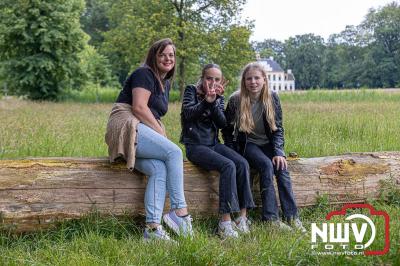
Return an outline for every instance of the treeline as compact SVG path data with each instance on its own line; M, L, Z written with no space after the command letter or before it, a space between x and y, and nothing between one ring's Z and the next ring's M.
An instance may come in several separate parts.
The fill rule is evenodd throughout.
M253 26L252 22L241 18L241 13L245 0L75 0L1 0L0 5L0 78L1 90L35 99L57 100L63 98L66 93L91 87L119 87L129 73L142 63L148 46L157 39L168 37L173 39L177 47L177 73L173 88L182 91L186 84L196 82L202 65L209 62L220 64L226 77L230 80L230 90L235 89L240 70L246 63L256 58L256 51L265 57L272 56L285 68L291 68L296 76L296 88L393 87L400 85L399 59L400 19L400 6L395 2L377 10L370 10L362 24L348 27L339 34L333 34L326 43L321 37L310 34L292 37L284 42L269 39L262 42L250 43L249 39Z
M254 49L264 57L273 56L275 60L279 62L284 69L292 69L296 79L296 88L300 89L321 88L354 88L365 87L369 88L400 87L400 3L393 2L377 10L370 9L362 23L356 26L347 26L340 34L332 34L325 43L322 37L311 34L299 35L290 38L284 42L271 39L262 42L254 43Z
M82 0L2 0L0 4L0 58L3 76L9 90L18 94L25 94L32 99L57 99L68 89L80 89L89 83L104 86L114 85L116 81L123 82L129 72L142 63L149 45L158 39L168 37L173 39L177 47L177 76L175 80L175 89L183 90L185 85L196 81L202 65L209 62L220 64L229 80L235 80L241 67L255 57L249 41L252 23L240 20L240 14L245 0L162 0Z

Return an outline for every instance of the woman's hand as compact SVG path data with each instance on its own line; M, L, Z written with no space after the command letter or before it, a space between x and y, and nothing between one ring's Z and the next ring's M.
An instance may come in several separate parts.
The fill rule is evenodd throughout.
M223 79L221 83L219 83L215 84L215 91L217 95L222 96L225 90L225 88L229 82L228 80Z
M205 100L210 103L214 102L216 100L216 96L217 96L215 87L216 87L215 85L213 86L207 90L207 92L205 96Z
M274 156L272 159L272 163L275 165L277 170L286 170L287 168L287 161L285 157L281 156Z
M147 105L148 102L151 94L151 92L143 88L139 87L138 87L132 90L132 112L135 117L141 122L145 124L160 134L164 136L166 136L165 131L160 124L156 119Z

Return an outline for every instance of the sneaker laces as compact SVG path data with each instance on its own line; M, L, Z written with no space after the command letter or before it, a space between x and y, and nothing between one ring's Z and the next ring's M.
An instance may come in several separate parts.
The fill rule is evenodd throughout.
M219 226L222 230L224 235L229 236L237 237L237 233L233 228L231 223L223 225L221 222Z
M236 228L240 231L246 233L250 231L250 229L249 227L251 223L247 217L239 216L241 217L237 218L235 222L233 223Z
M191 223L193 220L191 216L192 215L188 215L185 217L183 217L183 219L187 226L187 231L191 233L189 234L192 234L192 223Z
M241 216L235 220L237 221L235 222L238 222L238 224L244 223L248 225L252 224L251 223L250 220L246 217Z
M170 240L170 238L167 232L163 229L162 225L158 225L156 228L157 232L158 231L162 238L164 238L168 240Z

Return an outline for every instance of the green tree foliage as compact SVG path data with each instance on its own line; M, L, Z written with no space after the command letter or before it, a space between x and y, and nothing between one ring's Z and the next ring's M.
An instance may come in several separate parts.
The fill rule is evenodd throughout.
M252 60L254 60L254 53L249 42L251 32L249 30L247 26L233 26L228 29L223 30L217 35L219 40L217 40L218 45L213 46L212 50L213 52L209 54L211 57L211 61L218 63L221 67L225 77L229 82L227 94L229 94L233 90L238 89L239 80L240 76L240 72L244 65L248 63ZM196 75L200 75L198 71Z
M81 69L82 67L82 72L85 76L85 83L97 84L101 86L118 87L118 82L115 76L112 75L111 68L108 58L101 54L92 46L86 45L84 50L79 54Z
M80 27L79 18L84 6L83 0L1 0L0 5L0 62L3 60L8 87L20 95L26 95L32 99L57 99L63 89L80 85L75 81L79 80L80 72L78 53L83 49L85 36Z
M347 26L346 29L339 34L335 34L331 35L325 48L323 56L322 78L321 83L322 86L328 88L356 88L360 86L362 82L362 76L364 69L359 67L363 64L364 57L367 48L363 43L365 42L363 33L360 27Z
M362 26L369 34L371 42L369 46L370 50L368 54L367 62L372 69L369 71L378 73L379 79L371 82L384 87L392 87L400 85L400 4L394 2L377 10L371 9L362 24Z
M271 39L267 39L261 42L257 42L253 43L253 46L256 52L258 52L261 58L267 58L271 56L282 66L280 67L286 68L285 51L284 43L277 40Z
M179 55L178 67L179 79L179 89L182 95L184 87L187 82L186 67L186 62L193 62L193 50L197 50L197 55L204 59L209 60L214 58L214 62L221 64L227 77L236 75L241 66L252 57L249 53L249 50L239 50L244 44L250 49L248 36L251 34L247 34L247 40L241 37L236 39L238 31L242 33L246 27L240 25L237 21L242 7L245 2L244 0L179 0L167 0L168 3L173 6L177 15L177 45L181 51ZM224 58L222 58L225 53L229 57L237 57L236 65L223 65ZM210 58L206 55L213 54L215 55ZM216 56L214 51L221 51ZM246 31L251 31L248 26ZM214 38L210 39L211 34ZM245 44L241 43L244 39Z
M285 69L292 68L295 76L297 88L307 89L315 87L336 88L381 87L400 87L400 5L394 2L376 10L371 8L362 24L355 26L348 26L340 33L331 35L325 44L321 37L308 34L290 38L283 43L275 40L269 40L253 43L254 49L263 57L273 56Z
M105 40L100 51L108 56L112 65L114 73L117 74L121 83L124 81L128 73L134 68L140 65L144 60L149 45L158 38L167 37L173 38L177 34L172 30L176 22L173 15L173 9L164 3L166 1L146 0L117 0L112 5L109 10L108 14L111 30L104 33Z
M307 34L303 35L297 35L294 37L290 37L285 43L285 51L287 68L293 69L296 79L296 87L303 89L316 88L320 86L322 71L321 72L322 62L322 57L325 47L323 38L312 34Z
M104 0L86 0L86 4L85 9L80 19L81 24L83 29L90 37L89 44L95 46L93 47L99 48L103 42L104 38L103 33L110 29L109 20L106 13L111 6L112 1Z
M219 63L228 77L236 77L239 73L240 68L246 63L253 58L249 43L251 24L238 22L238 16L244 1L240 0L199 1L187 0L176 1L168 0L164 1L148 0L118 0L113 3L109 13L110 24L111 30L105 33L105 41L102 49L109 57L114 68L120 77L120 81L124 80L128 72L139 65L144 59L145 53L152 42L160 38L169 37L173 39L177 47L177 83L181 93L186 84L194 82L197 78L202 64L212 62ZM236 65L230 62L236 59Z

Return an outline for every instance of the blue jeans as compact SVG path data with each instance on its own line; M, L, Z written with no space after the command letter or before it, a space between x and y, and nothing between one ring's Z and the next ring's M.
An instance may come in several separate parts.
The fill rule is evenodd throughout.
M135 168L147 176L148 180L146 188L145 197L146 223L161 223L161 220L165 202L166 192L168 191L171 205L171 209L178 209L187 207L184 194L183 173L183 158L181 149L175 144L149 127L142 123L138 123L138 134L136 154Z
M187 158L192 162L206 170L215 170L220 173L219 188L219 214L225 214L233 212L237 212L241 209L247 209L255 207L253 200L250 182L249 166L246 160L238 153L225 145L219 143L214 146L198 145L186 145Z
M275 191L273 183L273 178L275 173L277 182L279 197L283 215L287 219L292 219L298 216L297 208L294 197L290 176L288 170L277 170L273 165L272 160L273 156L272 147L268 144L264 146L259 146L253 143L248 142L244 152L244 156L247 160L252 168L256 169L260 176L260 187L262 202L262 220L266 221L279 219L279 214Z

